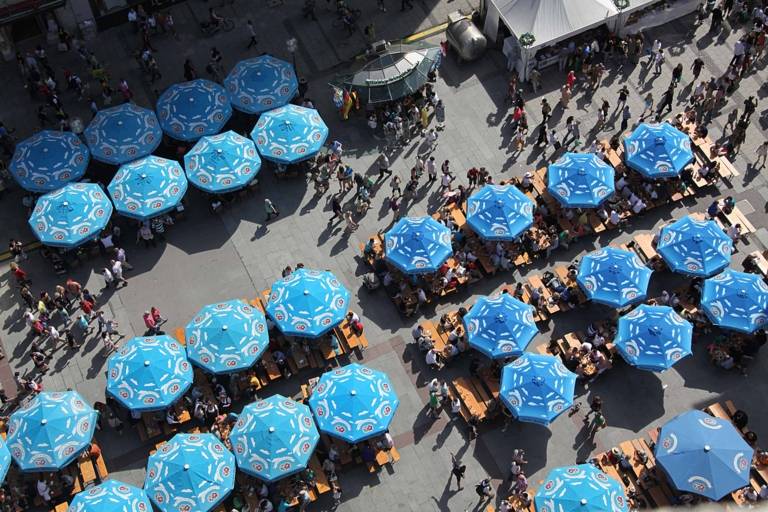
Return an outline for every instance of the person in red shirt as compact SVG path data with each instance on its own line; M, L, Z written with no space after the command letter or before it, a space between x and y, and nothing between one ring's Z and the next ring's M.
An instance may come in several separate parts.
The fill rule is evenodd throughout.
M94 307L94 303L84 298L79 302L81 310L87 315L89 322L92 318L92 315Z
M566 83L568 87L568 88L572 90L576 81L576 76L573 70L570 70L568 74L566 79Z
M152 315L149 311L145 311L143 315L143 319L146 327L147 327L147 332L145 335L151 336L157 334L158 329L155 321Z
M17 263L13 262L10 264L10 268L14 275L17 281L20 286L26 285L31 283L26 272L22 269L20 267Z

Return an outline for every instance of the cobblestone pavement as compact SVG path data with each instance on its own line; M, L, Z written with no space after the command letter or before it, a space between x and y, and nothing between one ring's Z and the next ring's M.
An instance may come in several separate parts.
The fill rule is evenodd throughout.
M359 280L365 269L358 257L358 245L390 223L383 190L378 193L356 232L349 235L328 226L330 193L319 199L302 179L276 180L269 168L262 170L260 191L216 216L209 214L200 194L190 188L187 218L172 228L166 244L147 250L128 243L129 260L134 266L125 289L101 292L100 301L109 316L114 316L126 338L143 332L141 313L151 305L159 306L171 325L183 325L201 305L222 299L253 297L277 278L285 265L298 263L333 270L353 292L353 308L362 313L371 345L361 361L389 373L402 401L391 429L403 459L392 468L373 475L360 468L345 470L340 477L345 492L341 510L463 510L475 507L474 483L489 474L502 488L511 449L524 446L528 454L530 480L534 488L549 468L582 460L690 408L702 406L723 395L750 410L754 430L762 437L768 420L757 412L765 409L768 384L756 370L747 377L718 371L709 364L702 341L695 345L695 354L661 375L638 371L621 364L578 393L582 403L592 394L602 395L609 427L598 434L593 445L585 436L578 416L560 418L549 428L516 422L505 432L496 425L481 429L479 440L468 442L463 424L425 416L426 384L434 375L408 343L413 319L402 319L383 292L367 292ZM258 49L287 58L284 41L293 35L301 41L296 66L310 81L310 94L331 128L331 138L344 141L349 161L356 171L372 173L382 139L369 131L361 113L342 123L331 102L327 81L338 67L363 47L362 35L347 37L334 27L334 15L320 6L318 23L301 18L299 1L290 0L276 10L238 0L221 10L238 21L236 30L204 41L195 28L209 5L193 0L172 7L180 35L177 40L160 34L155 41L163 78L149 85L131 56L135 37L125 25L103 33L88 45L107 63L114 81L124 76L135 90L137 103L150 107L158 91L181 78L183 57L192 58L201 74L211 45L224 51L226 68L247 55L244 19L254 18L263 34ZM513 157L505 96L507 77L501 53L492 49L478 62L458 64L451 55L444 62L436 89L446 106L448 122L434 153L438 160L448 159L461 177L469 166L486 166L498 180L518 175L543 163L540 153L529 149ZM482 280L422 314L430 318L534 272L569 261L594 248L630 238L689 212L703 211L717 194L733 195L759 232L739 247L733 267L750 251L764 247L767 191L765 175L749 166L764 135L761 103L736 164L742 175L707 196L647 212L620 232L586 239L527 268ZM571 114L581 120L583 132L596 122L597 99L606 98L614 104L621 84L630 87L629 105L635 117L642 109L642 96L651 89L657 98L671 78L672 68L681 61L686 69L680 89L690 91L690 64L698 54L707 62L703 78L721 73L729 60L740 28L727 29L715 41L705 35L706 27L692 33L690 16L648 32L647 39L659 38L671 52L662 74L643 81L643 67L612 69L591 103L579 87L567 111L557 109L550 123L564 133L564 119ZM104 400L105 362L99 342L93 337L76 353L57 352L45 381L47 389L75 388L91 401ZM449 11L469 5L463 1L416 1L414 10L402 14L391 0L387 14L377 11L373 2L364 8L364 20L373 19L381 37L397 38L444 21ZM0 301L4 348L13 368L30 371L29 344L17 299L4 271L0 283ZM108 430L98 434L114 476L141 484L148 450L129 429L121 438ZM0 117L23 138L35 129L34 110L11 63L0 66L6 79ZM556 334L584 328L591 319L604 318L611 312L595 304L561 316L547 325L535 342L543 343ZM751 94L764 98L765 59L715 117L709 132L715 138L720 137L727 113ZM0 239L13 237L30 240L16 190L0 203ZM556 105L564 75L549 70L544 76L544 88L536 96L526 93L531 128L540 121L540 96ZM51 289L58 280L35 252L26 264L36 289ZM423 141L417 140L390 153L393 169L405 178ZM420 188L417 199L406 205L409 215L432 213L439 199L435 186ZM465 491L448 487L451 452L461 456L468 468ZM99 291L101 261L96 259L73 271L74 277ZM311 374L307 373L268 386L266 393L295 394ZM279 218L265 225L262 200L268 196L282 212ZM665 273L653 276L651 287L656 292L683 280ZM75 55L51 55L57 66L83 70ZM71 115L87 116L85 107L65 92L64 103ZM443 371L442 378L466 373L466 360ZM238 119L235 126L248 132L253 120ZM317 511L331 506L322 501L314 506ZM763 364L764 352L752 366Z

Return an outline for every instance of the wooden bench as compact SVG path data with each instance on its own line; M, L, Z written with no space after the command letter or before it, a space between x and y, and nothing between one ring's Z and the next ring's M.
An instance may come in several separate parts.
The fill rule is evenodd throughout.
M636 448L632 441L625 441L619 444L619 447L626 456L632 467L633 472L638 482L638 487L643 489L650 497L658 509L659 508L673 505L670 500L659 486L646 484L645 481L651 481L648 479L644 479L648 470L645 465L641 461Z
M337 337L342 344L346 344L349 349L358 349L363 350L369 345L364 332L358 335L352 331L349 321L345 319L334 329Z
M315 473L315 486L319 494L323 494L332 490L330 484L319 460L316 454L313 454L309 461L308 466Z
M721 210L719 214L725 219L729 226L733 226L737 224L741 226L742 237L753 233L757 230L754 226L740 210L738 207L734 207L730 213L727 213Z
M449 388L448 395L451 401L452 401L458 398L461 404L459 415L465 420L463 421L469 422L472 416L472 414L467 406L462 399L455 384L451 381Z
M90 455L81 455L78 460L78 469L80 478L84 486L88 487L87 486L97 481L97 476L95 468L89 456Z
M68 504L67 502L64 502L57 504L53 510L53 512L67 512L68 508Z
M105 481L109 475L103 455L100 453L96 460L95 465L98 476L101 481Z
M658 257L658 254L652 243L654 235L651 233L643 233L635 236L631 244L630 244L634 251L644 263L654 258Z
M478 419L483 420L487 417L488 411L488 407L483 398L477 391L470 379L465 377L459 377L453 380L454 387L461 401L467 408L470 414L478 417Z
M173 337L180 343L185 346L186 345L185 328L183 327L176 327L173 331Z

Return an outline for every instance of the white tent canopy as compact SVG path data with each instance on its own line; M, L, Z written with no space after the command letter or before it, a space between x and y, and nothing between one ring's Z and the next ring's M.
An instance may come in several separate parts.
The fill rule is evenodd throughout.
M534 50L539 47L554 44L569 37L604 23L614 18L619 13L612 0L492 0L489 10L489 17L498 12L498 16L510 30L514 34L518 37L526 33L534 34L535 42L528 50Z

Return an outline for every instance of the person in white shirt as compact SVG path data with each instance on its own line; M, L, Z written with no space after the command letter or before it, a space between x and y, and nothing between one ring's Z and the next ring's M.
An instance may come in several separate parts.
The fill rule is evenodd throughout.
M436 350L432 347L427 353L425 357L426 364L432 368L437 369L441 369L442 365L439 359L439 355Z
M728 228L726 232L728 236L732 239L734 243L738 241L741 236L741 228L740 224L734 224Z
M611 210L610 217L610 222L614 225L618 225L620 222L620 217L619 213L615 210Z
M456 397L452 399L451 404L451 412L454 417L460 414L461 408L461 403L460 398Z
M642 200L638 199L634 204L632 207L633 213L638 214L645 209L646 205Z

